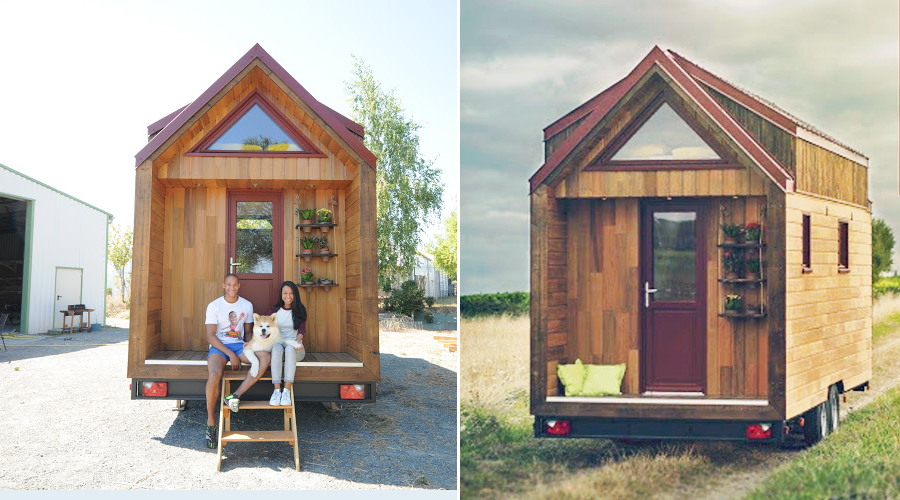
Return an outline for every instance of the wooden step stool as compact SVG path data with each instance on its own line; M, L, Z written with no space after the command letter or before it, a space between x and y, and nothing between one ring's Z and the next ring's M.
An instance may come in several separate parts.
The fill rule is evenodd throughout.
M218 431L217 471L221 471L223 446L231 442L246 442L285 441L293 445L295 468L299 472L299 452L298 448L295 404L292 393L291 406L271 406L268 401L241 401L239 407L241 411L248 410L282 410L284 414L284 431L231 431L231 411L224 399L226 395L231 394L230 387L232 381L243 381L247 375L247 371L228 371L223 374L220 395L220 425ZM259 380L271 380L271 377L263 377Z

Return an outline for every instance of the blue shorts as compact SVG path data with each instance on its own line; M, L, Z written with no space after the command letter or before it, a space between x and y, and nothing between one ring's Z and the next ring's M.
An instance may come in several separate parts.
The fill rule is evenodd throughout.
M232 351L235 355L239 356L243 351L243 343L233 343L229 344L224 344L226 348ZM225 358L226 362L230 360L229 356L215 347L211 345L209 351L207 358L208 359L213 353L217 353Z

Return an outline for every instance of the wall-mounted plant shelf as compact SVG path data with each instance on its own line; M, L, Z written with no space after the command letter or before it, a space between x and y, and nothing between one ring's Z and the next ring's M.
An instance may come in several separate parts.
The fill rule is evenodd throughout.
M722 317L736 319L760 319L766 317L766 312L735 312L725 311L727 312L719 313L718 317Z
M328 292L331 288L338 286L338 284L333 282L328 284L319 283L307 284L299 284L298 286L302 288L322 288L324 292Z
M767 280L764 278L756 278L752 279L742 278L720 278L717 280L721 283L736 285L749 284L756 284L765 282Z
M320 223L304 224L296 224L296 228L298 229L302 228L304 232L310 232L313 228L317 228L323 233L327 233L329 230L337 225L336 223L318 224Z
M749 243L723 243L718 244L717 246L723 248L759 248L764 247L767 245L764 243L753 242Z
M335 253L314 253L304 254L300 254L296 254L296 258L303 258L305 262L309 262L313 257L317 257L322 258L323 261L326 262L332 257L339 256Z

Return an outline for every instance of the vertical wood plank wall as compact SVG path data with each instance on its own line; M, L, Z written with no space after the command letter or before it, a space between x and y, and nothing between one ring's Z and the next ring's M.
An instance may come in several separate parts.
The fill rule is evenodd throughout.
M801 139L797 139L797 191L815 194L863 207L868 207L868 171L867 167L824 149Z
M790 418L826 400L828 386L839 381L848 389L871 379L872 344L871 243L871 216L867 209L801 194L788 194L786 198L787 269L786 320L786 417ZM838 273L838 220L846 220L849 224L849 273ZM810 214L812 273L802 273L802 214Z
M540 299L547 307L541 312L547 320L547 395L559 394L555 368L560 363L570 363L579 358L586 363L607 364L626 363L626 373L622 389L624 394L640 394L640 352L640 200L634 197L603 200L560 200L564 210L555 222L551 213L547 221L547 279L548 297ZM734 397L765 398L768 390L768 320L729 320L718 316L726 290L717 282L721 274L717 239L720 207L725 206L729 213L727 220L734 223L760 222L760 206L765 203L765 197L729 198L707 198L707 299L709 304L707 322L707 395L711 397ZM554 293L566 295L565 309L562 300L553 300ZM566 319L557 318L564 310Z
M223 188L186 188L169 187L165 193L165 233L169 238L157 240L166 247L160 263L162 280L161 291L166 303L161 312L162 325L161 348L167 350L204 350L207 346L204 327L206 306L210 301L223 294L222 278L228 271L226 250L227 228L227 190ZM284 189L283 264L284 280L298 281L300 267L311 267L316 277L331 277L340 285L326 293L320 289L300 289L300 298L308 312L306 344L310 352L344 352L344 325L344 248L345 228L340 209L344 204L341 190L304 190ZM327 208L333 194L337 202L335 218L337 226L327 233L332 252L340 254L326 262L314 257L309 263L295 257L299 250L296 208Z

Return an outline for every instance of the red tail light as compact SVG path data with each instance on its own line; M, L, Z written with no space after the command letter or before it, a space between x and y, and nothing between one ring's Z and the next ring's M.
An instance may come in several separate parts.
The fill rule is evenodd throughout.
M365 399L365 386L361 384L341 384L340 387L340 399Z
M767 439L772 437L772 428L771 424L752 424L747 427L746 435L748 439Z
M146 397L167 397L167 382L143 382L141 390L142 390L142 395Z
M545 429L548 435L553 436L565 436L569 435L570 429L570 422L567 420L546 420L545 423Z

